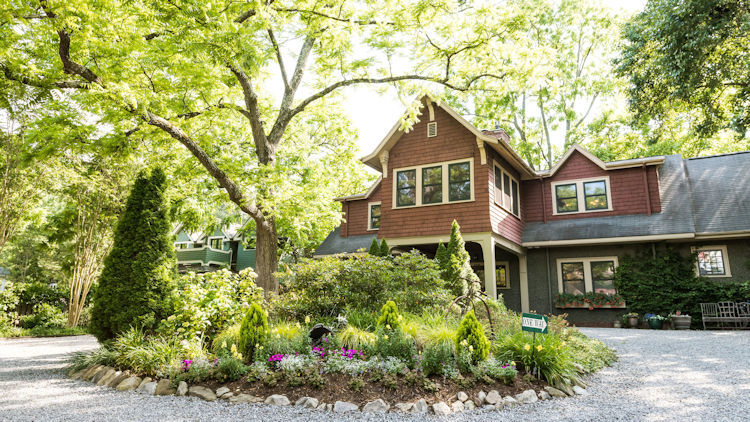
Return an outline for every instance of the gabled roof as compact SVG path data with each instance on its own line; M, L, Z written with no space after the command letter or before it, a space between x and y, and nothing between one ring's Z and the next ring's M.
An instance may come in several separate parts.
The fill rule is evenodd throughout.
M608 162L603 161L578 144L573 144L555 164L551 169L536 172L541 177L552 177L572 155L574 152L578 152L584 156L603 170L610 170L634 167L639 167L643 165L658 165L664 163L666 157L662 156L656 156L641 158Z
M334 200L342 202L353 201L357 200L368 199L374 192L380 184L382 180L382 176L380 176L373 184L368 190L367 192L336 198Z
M531 177L535 176L534 170L510 147L509 138L504 132L500 134L496 132L483 131L476 128L451 107L439 100L434 100L429 95L425 95L418 99L422 104L420 109L428 108L431 117L434 116L434 106L441 108L468 130L479 140L487 143L503 157L516 167L517 170L527 177ZM391 129L385 137L371 154L361 158L363 162L374 169L382 172L380 157L383 152L388 151L399 141L402 135L406 133L399 120Z

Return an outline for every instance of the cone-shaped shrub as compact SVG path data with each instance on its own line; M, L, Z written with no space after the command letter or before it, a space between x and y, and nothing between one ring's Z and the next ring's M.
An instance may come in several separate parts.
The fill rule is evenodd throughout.
M446 266L445 275L446 287L453 292L454 296L459 296L465 293L467 289L467 280L474 282L479 281L470 264L470 257L468 253L465 249L465 243L462 237L458 223L454 219L452 226L450 240L446 249L449 256L449 261Z
M101 341L112 339L132 327L148 332L153 331L161 320L169 316L171 312L168 299L172 281L176 275L176 263L165 194L166 178L163 172L157 168L149 175L143 171L138 175L127 201L125 210L118 222L111 251L104 261L104 265L94 297L90 327L92 333Z
M262 347L265 343L269 332L267 314L258 304L253 303L246 313L241 323L240 330L239 346L246 360L252 360L257 347Z
M477 319L473 310L470 310L463 318L457 331L455 340L457 351L467 350L471 355L472 363L474 364L486 360L489 354L490 343L486 337L482 326Z
M391 256L390 249L389 245L387 243L385 238L381 241L380 248L380 256L385 257Z
M377 237L374 237L369 248L368 253L373 256L380 256L380 246L378 242Z
M441 277L445 280L448 274L448 270L450 265L450 256L447 249L445 245L441 242L438 247L435 255L435 259L441 272Z
M377 321L377 328L383 328L392 330L396 330L400 327L400 323L402 318L395 303L389 300L381 309L381 314Z

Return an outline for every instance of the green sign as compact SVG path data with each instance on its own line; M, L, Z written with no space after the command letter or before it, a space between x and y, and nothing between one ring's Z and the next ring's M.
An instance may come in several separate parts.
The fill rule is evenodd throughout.
M536 333L547 334L547 318L542 315L533 314L527 313L522 313L522 331L527 331Z

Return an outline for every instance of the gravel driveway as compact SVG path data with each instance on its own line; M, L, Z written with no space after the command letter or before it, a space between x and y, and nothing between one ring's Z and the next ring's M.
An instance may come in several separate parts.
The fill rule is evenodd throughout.
M446 419L461 421L519 420L650 420L748 421L750 417L750 332L699 332L610 329L582 329L587 334L599 338L617 349L620 359L613 367L604 369L588 379L590 395L537 403L499 412L481 411L450 416ZM61 371L67 355L74 351L90 350L98 346L91 336L38 339L0 339L0 421L44 421L65 420L88 421L117 420L219 421L230 420L272 421L337 420L421 420L425 418L390 414L383 416L356 414L344 415L262 405L230 405L224 402L207 403L195 398L146 396L132 392L121 392L66 378Z

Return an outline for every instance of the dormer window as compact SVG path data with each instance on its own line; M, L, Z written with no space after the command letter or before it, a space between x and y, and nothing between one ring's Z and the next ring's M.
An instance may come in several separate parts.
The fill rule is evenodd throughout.
M553 210L553 215L605 211L612 211L611 196L608 177L595 178L569 181L556 182L551 184L554 203Z

